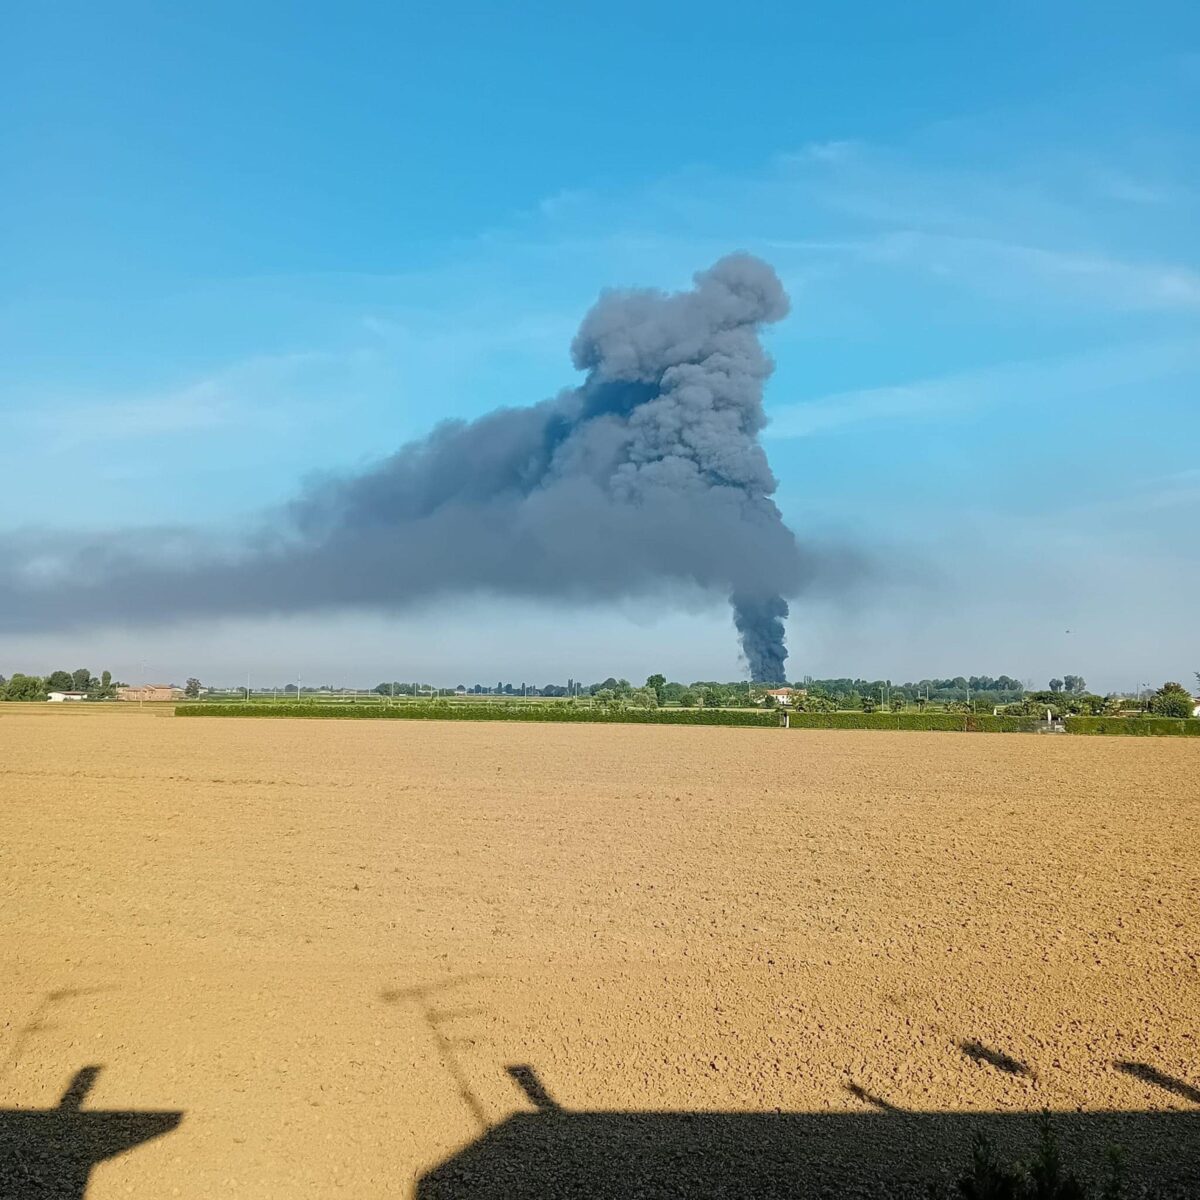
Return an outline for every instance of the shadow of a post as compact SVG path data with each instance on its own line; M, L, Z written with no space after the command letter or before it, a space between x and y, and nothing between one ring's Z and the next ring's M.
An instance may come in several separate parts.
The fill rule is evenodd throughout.
M1147 1063L1127 1061L1119 1061L1114 1064L1116 1069L1181 1098L1192 1104L1200 1105L1200 1089L1184 1081L1171 1076Z
M80 1200L84 1197L93 1166L176 1129L183 1115L181 1111L85 1110L81 1107L102 1068L90 1065L78 1071L56 1107L47 1109L0 1109L0 1199L15 1200Z
M554 1103L530 1066L507 1068L535 1108L508 1117L418 1180L417 1200L542 1200L640 1197L644 1200L800 1200L804 1197L924 1197L931 1182L959 1176L968 1164L972 1139L980 1130L1006 1155L1025 1157L1037 1144L1043 1117L1037 1113L912 1112L888 1106L852 1084L848 1090L874 1106L870 1112L694 1112L570 1111ZM1131 1177L1152 1185L1157 1197L1200 1197L1200 1112L1072 1112L1053 1114L1052 1123L1065 1159L1100 1177L1109 1147L1122 1146Z

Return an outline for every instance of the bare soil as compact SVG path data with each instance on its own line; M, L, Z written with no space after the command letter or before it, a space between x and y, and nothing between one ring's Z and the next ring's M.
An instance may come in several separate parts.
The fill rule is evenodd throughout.
M1126 1143L1133 1167L1186 1189L1200 1180L1200 744L1186 740L441 723L175 719L127 712L83 720L0 715L0 1196L415 1197L899 1195L966 1162L972 1130L982 1124L1006 1147L1028 1149L1040 1109L1052 1109L1065 1144L1093 1169L1112 1140Z

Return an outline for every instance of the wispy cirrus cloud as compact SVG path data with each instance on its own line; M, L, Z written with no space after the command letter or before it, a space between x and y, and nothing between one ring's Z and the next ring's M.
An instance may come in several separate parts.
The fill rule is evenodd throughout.
M100 396L39 396L35 402L14 400L0 419L22 430L26 436L43 438L43 451L58 454L96 443L118 443L187 436L224 429L271 430L285 425L290 416L283 405L297 397L298 383L332 361L329 354L299 353L274 356L259 356L224 366L189 382L157 392Z
M906 382L901 384L835 393L774 409L766 436L775 439L803 438L860 426L954 418L985 407L1000 405L1023 407L1081 400L1113 388L1152 383L1179 376L1200 373L1200 340L1183 340L1140 344L1049 359L1001 363L970 371Z
M907 266L943 278L953 277L969 288L1010 294L1031 288L1041 289L1043 300L1050 289L1079 306L1127 310L1150 309L1200 311L1200 272L1184 264L1132 260L1118 256L980 237L951 236L903 229L860 244L852 250L866 260Z

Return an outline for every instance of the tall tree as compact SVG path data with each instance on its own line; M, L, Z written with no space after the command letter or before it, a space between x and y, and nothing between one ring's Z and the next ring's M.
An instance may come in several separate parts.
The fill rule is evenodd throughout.
M186 680L184 691L186 696L190 698L198 697L201 687L200 681L193 677Z
M72 672L73 690L84 692L87 690L91 675L90 669L86 668L80 668Z
M646 688L652 690L655 694L657 702L660 706L663 702L663 690L667 682L664 675L657 673L649 676L646 681Z
M48 691L69 691L74 689L74 680L72 674L63 670L55 670L45 680L45 686Z
M1156 691L1150 702L1151 711L1159 716L1185 718L1191 717L1194 706L1194 702L1190 693L1177 682L1168 682Z

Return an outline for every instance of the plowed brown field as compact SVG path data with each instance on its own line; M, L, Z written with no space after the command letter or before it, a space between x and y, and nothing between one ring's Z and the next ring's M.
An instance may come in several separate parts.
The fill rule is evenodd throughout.
M1054 1109L1065 1142L1093 1164L1114 1139L1160 1179L1200 1180L1200 743L1184 740L580 726L175 719L149 714L0 716L0 1196L419 1197L880 1195L965 1162L972 1128L983 1122L1005 1144L1029 1146L1037 1110Z

